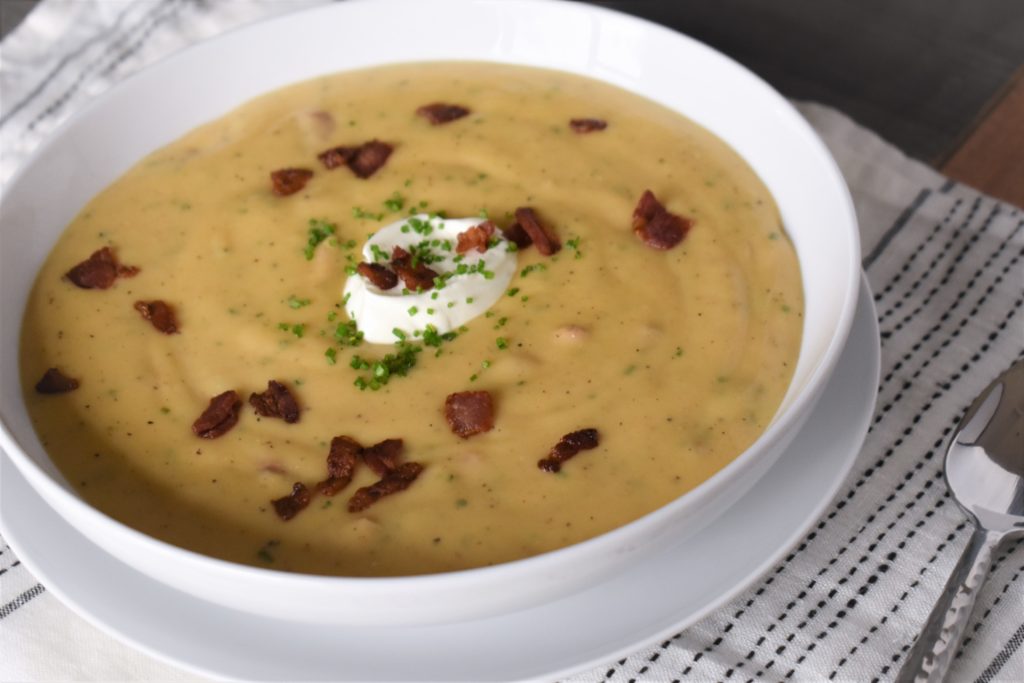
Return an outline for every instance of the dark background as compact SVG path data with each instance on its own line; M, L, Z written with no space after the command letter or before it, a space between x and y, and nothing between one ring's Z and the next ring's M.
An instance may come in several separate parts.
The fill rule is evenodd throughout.
M1024 0L589 0L595 4L647 18L697 38L747 66L787 96L814 100L836 107L919 159L940 167L1007 86L1024 63ZM0 35L15 27L38 0L0 0Z

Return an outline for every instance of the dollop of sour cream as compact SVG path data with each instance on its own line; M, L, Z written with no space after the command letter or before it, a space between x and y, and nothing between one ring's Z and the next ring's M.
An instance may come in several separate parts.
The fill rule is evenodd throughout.
M432 326L441 334L455 330L486 311L502 297L516 270L517 260L515 245L504 239L498 230L492 238L491 244L483 254L474 249L460 255L456 251L457 235L483 222L481 218L443 218L419 214L383 227L371 236L362 249L363 261L388 266L394 247L400 247L411 253L426 255L422 262L440 275L441 285L422 292L408 291L400 279L398 285L388 290L381 290L358 274L350 274L343 289L346 312L355 321L365 340L372 343L394 343L400 339L399 332L411 338Z

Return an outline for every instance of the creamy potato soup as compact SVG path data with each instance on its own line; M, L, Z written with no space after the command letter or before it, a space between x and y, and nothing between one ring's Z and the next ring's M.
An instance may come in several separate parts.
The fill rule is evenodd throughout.
M123 523L178 546L236 562L297 572L368 576L423 574L491 565L567 546L630 522L696 487L747 448L770 423L791 378L801 340L803 303L799 265L772 198L752 170L722 140L671 110L604 83L554 71L480 63L392 65L322 77L260 97L153 153L93 199L67 227L37 276L24 319L20 356L25 399L42 443L72 486L90 503Z

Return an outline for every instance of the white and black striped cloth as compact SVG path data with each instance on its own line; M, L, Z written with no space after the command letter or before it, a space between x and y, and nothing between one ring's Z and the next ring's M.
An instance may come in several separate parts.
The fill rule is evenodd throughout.
M795 681L891 679L941 589L969 534L966 520L946 492L941 470L944 447L961 413L990 380L1024 354L1024 213L937 175L831 109L803 103L800 107L830 147L851 186L861 223L865 269L874 292L882 333L882 375L878 406L863 452L834 504L799 545L748 592L704 620L658 645L572 679L582 681ZM6 182L40 141L86 101L134 71L190 43L256 19L317 4L323 0L46 0L0 46L0 181ZM117 680L148 681L195 680L195 676L167 666L110 639L63 607L19 562L11 549L0 544L0 681ZM1024 681L1024 547L1017 542L997 557L951 675L954 681Z

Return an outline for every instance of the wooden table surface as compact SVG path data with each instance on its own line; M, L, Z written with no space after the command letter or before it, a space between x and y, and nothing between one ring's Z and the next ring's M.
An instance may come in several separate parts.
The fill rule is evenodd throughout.
M837 108L908 153L960 181L1021 207L1024 202L1024 0L672 0L587 0L596 4L647 18L687 34L727 54L754 71L788 97L814 100ZM0 36L15 27L38 0L0 0Z

